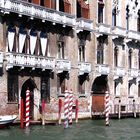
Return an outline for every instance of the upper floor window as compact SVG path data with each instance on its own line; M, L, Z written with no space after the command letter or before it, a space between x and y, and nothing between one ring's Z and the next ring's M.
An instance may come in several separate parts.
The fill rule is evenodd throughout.
M8 29L7 34L8 45L7 52L16 52L18 50L17 47L17 36L15 27L13 25L9 25Z
M63 93L61 94L65 93L66 86L66 82L68 74L69 73L63 72L61 74L60 72L57 76L57 91L59 94Z
M56 10L64 12L71 13L71 6L69 0L44 0L43 4L44 2L44 6L48 7L46 8L51 8Z
M139 68L140 70L140 51L139 49L138 58Z
M45 100L45 102L49 103L50 101L50 80L49 76L42 76L41 79L41 98Z
M117 68L118 64L118 47L115 47L114 50L114 66L116 66Z
M9 72L8 75L8 86L7 84L8 88L7 86L8 90L8 102L17 102L18 100L18 75L17 75L13 73Z
M140 9L138 12L137 25L137 31L140 32Z
M80 18L80 17L87 18L88 20L89 16L89 5L87 4L86 3L84 0L77 0L77 17Z
M132 67L132 49L130 49L128 53L129 53L128 56L128 68L131 69Z
M117 13L116 9L115 7L112 11L112 25L115 26L116 26Z
M103 42L98 41L97 50L97 64L103 64L103 60L104 52L104 47Z
M65 53L64 55L65 52L64 50L65 48L64 44L65 46L64 41L64 36L63 35L59 35L58 38L58 58L63 59L65 58Z
M79 94L85 94L85 81L86 83L85 75L80 75L78 78L78 88Z
M81 39L79 45L79 61L85 61L85 40L83 39Z
M98 0L98 23L103 23L104 13L104 5L103 0Z
M129 8L127 4L126 11L126 29L129 30Z

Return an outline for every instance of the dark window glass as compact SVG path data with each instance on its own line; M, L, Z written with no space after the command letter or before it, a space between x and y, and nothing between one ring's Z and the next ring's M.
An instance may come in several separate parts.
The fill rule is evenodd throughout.
M128 66L130 70L132 67L132 50L130 48L128 56Z
M18 75L16 75L12 73L9 72L8 75L8 102L18 102Z
M118 49L119 48L115 47L114 52L114 66L116 66L117 68L118 64Z
M101 43L99 43L97 47L97 64L103 64L103 44Z
M115 26L116 26L116 16L117 16L116 12L116 8L114 8L112 12L112 25Z
M46 103L49 103L50 101L50 78L47 76L42 76L41 79L41 98L45 100Z
M100 4L99 2L98 7L98 23L103 23L103 12L104 4Z

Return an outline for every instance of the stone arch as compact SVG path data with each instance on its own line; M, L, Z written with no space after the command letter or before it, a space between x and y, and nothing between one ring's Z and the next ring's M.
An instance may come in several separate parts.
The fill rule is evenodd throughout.
M30 78L28 79L24 82L22 86L21 91L20 97L23 99L24 105L24 115L25 117L25 113L26 101L26 90L29 89L30 93L30 118L33 119L34 117L34 89L38 88L37 87L34 81Z
M92 90L93 94L103 94L107 91L109 91L109 89L107 75L103 75L96 77L94 81L93 82L91 92Z
M96 115L97 111L99 113L100 111L100 113L104 112L105 105L104 100L106 91L110 92L109 91L109 89L107 75L102 75L100 76L95 78L94 83L93 81L91 92L92 90L92 114L93 116L95 112Z

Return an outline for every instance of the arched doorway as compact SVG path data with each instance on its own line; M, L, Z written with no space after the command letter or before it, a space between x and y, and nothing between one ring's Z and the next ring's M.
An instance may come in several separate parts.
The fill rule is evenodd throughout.
M36 87L36 85L34 81L30 78L31 79L26 80L22 86L21 95L22 100L23 98L24 104L24 118L25 116L25 111L26 109L25 110L26 104L26 90L29 89L30 91L30 119L33 119L34 117L34 90Z
M95 78L95 79L92 85L92 90L91 88L92 92L92 113L95 114L100 112L101 114L104 110L104 100L105 92L108 91L109 91L108 82L107 75L102 75L100 76Z

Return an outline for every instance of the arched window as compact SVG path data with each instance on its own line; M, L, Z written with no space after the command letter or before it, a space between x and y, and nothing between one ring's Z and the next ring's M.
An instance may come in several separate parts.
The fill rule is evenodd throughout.
M99 40L97 47L97 64L103 64L103 60L104 52L103 42L100 42Z
M59 35L58 38L58 58L63 59L64 59L65 55L64 54L64 35Z
M112 25L115 26L116 26L117 13L117 11L115 7L112 11Z
M103 19L104 13L103 14L104 8L104 4L103 0L98 0L98 23L103 23Z
M129 52L128 57L128 68L131 69L132 67L132 49L129 49L129 50L128 54Z
M137 31L140 32L140 9L138 12L137 25Z
M129 30L129 9L127 4L126 11L126 29Z
M139 49L138 58L139 68L140 70L140 51Z
M117 68L118 64L118 47L115 47L114 50L114 66L116 66Z
M79 61L85 61L85 40L83 39L81 39L79 45Z
M88 20L89 16L89 5L87 4L86 3L84 0L77 0L77 17L80 18L80 17L87 18Z

